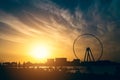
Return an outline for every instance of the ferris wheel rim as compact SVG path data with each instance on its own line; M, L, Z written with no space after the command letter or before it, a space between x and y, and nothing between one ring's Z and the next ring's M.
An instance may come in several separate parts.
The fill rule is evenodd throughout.
M82 36L88 35L93 37L99 42L101 50L100 53L100 55L96 61L99 61L103 55L103 45L100 39L94 35L89 33L83 33L85 34L78 35L76 39L74 40L73 45L73 52L76 58L79 59L79 58L76 54L76 52L74 48L75 46L76 41Z

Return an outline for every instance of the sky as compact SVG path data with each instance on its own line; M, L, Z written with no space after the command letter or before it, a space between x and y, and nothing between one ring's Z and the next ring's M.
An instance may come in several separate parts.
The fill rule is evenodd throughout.
M49 47L49 57L47 58L65 57L69 60L71 60L75 58L73 51L73 43L77 36L83 34L88 33L93 34L99 38L103 44L103 48L104 50L102 58L102 60L109 60L113 61L120 62L120 31L120 0L0 0L0 61L34 61L38 62L40 60L33 59L32 55L30 55L32 49L39 45L43 45ZM98 44L92 41L92 43L90 38L90 44L94 45L94 49L92 50L94 51L95 47L99 49L99 44ZM81 53L78 53L81 60L83 59L84 51L85 50L81 50ZM86 44L83 44L85 40L80 39L80 46L81 48ZM99 50L98 53L100 52Z

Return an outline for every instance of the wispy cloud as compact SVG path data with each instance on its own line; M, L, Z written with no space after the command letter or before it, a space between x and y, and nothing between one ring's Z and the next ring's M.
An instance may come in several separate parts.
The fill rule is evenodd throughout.
M57 1L55 2L51 0L12 0L7 3L7 0L3 1L2 2L0 8L0 39L6 40L14 42L25 42L31 38L35 38L37 39L42 37L46 37L52 40L55 40L59 42L64 43L67 45L72 46L72 44L74 40L79 34L86 33L91 33L97 35L103 42L105 55L108 56L109 54L114 55L113 53L114 52L119 55L120 50L119 43L120 37L119 39L120 33L120 28L119 24L120 20L120 12L118 8L120 3L119 0L109 0L108 2L103 0L96 0L85 2L81 0L77 0L76 2L77 6L74 6L75 9L73 10L69 7L66 8L61 6ZM117 49L114 51L109 51L107 50ZM82 2L86 6L81 6ZM14 4L16 5L11 5Z

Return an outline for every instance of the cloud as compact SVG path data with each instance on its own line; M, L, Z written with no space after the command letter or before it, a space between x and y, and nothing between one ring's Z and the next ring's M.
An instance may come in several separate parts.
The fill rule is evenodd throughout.
M0 39L6 40L14 42L25 42L30 38L36 38L36 39L44 37L48 38L52 40L55 40L61 43L65 43L67 45L72 46L72 44L75 38L79 35L85 33L91 33L99 37L102 41L104 45L104 52L105 57L109 55L114 55L113 52L120 56L120 49L119 44L120 38L117 36L120 36L120 28L119 24L120 20L120 12L118 8L120 7L120 1L118 0L108 0L110 1L102 0L90 0L86 1L82 0L78 0L74 1L74 0L68 2L67 0L56 0L58 1L52 0L2 0L0 3ZM116 57L118 56L114 56L114 60ZM73 5L72 7L70 6Z

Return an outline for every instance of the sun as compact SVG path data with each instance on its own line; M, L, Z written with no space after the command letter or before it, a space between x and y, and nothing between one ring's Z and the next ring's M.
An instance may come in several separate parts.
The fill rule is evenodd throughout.
M36 45L32 47L30 52L31 56L37 59L44 59L48 58L50 51L48 47L49 46L43 45Z

